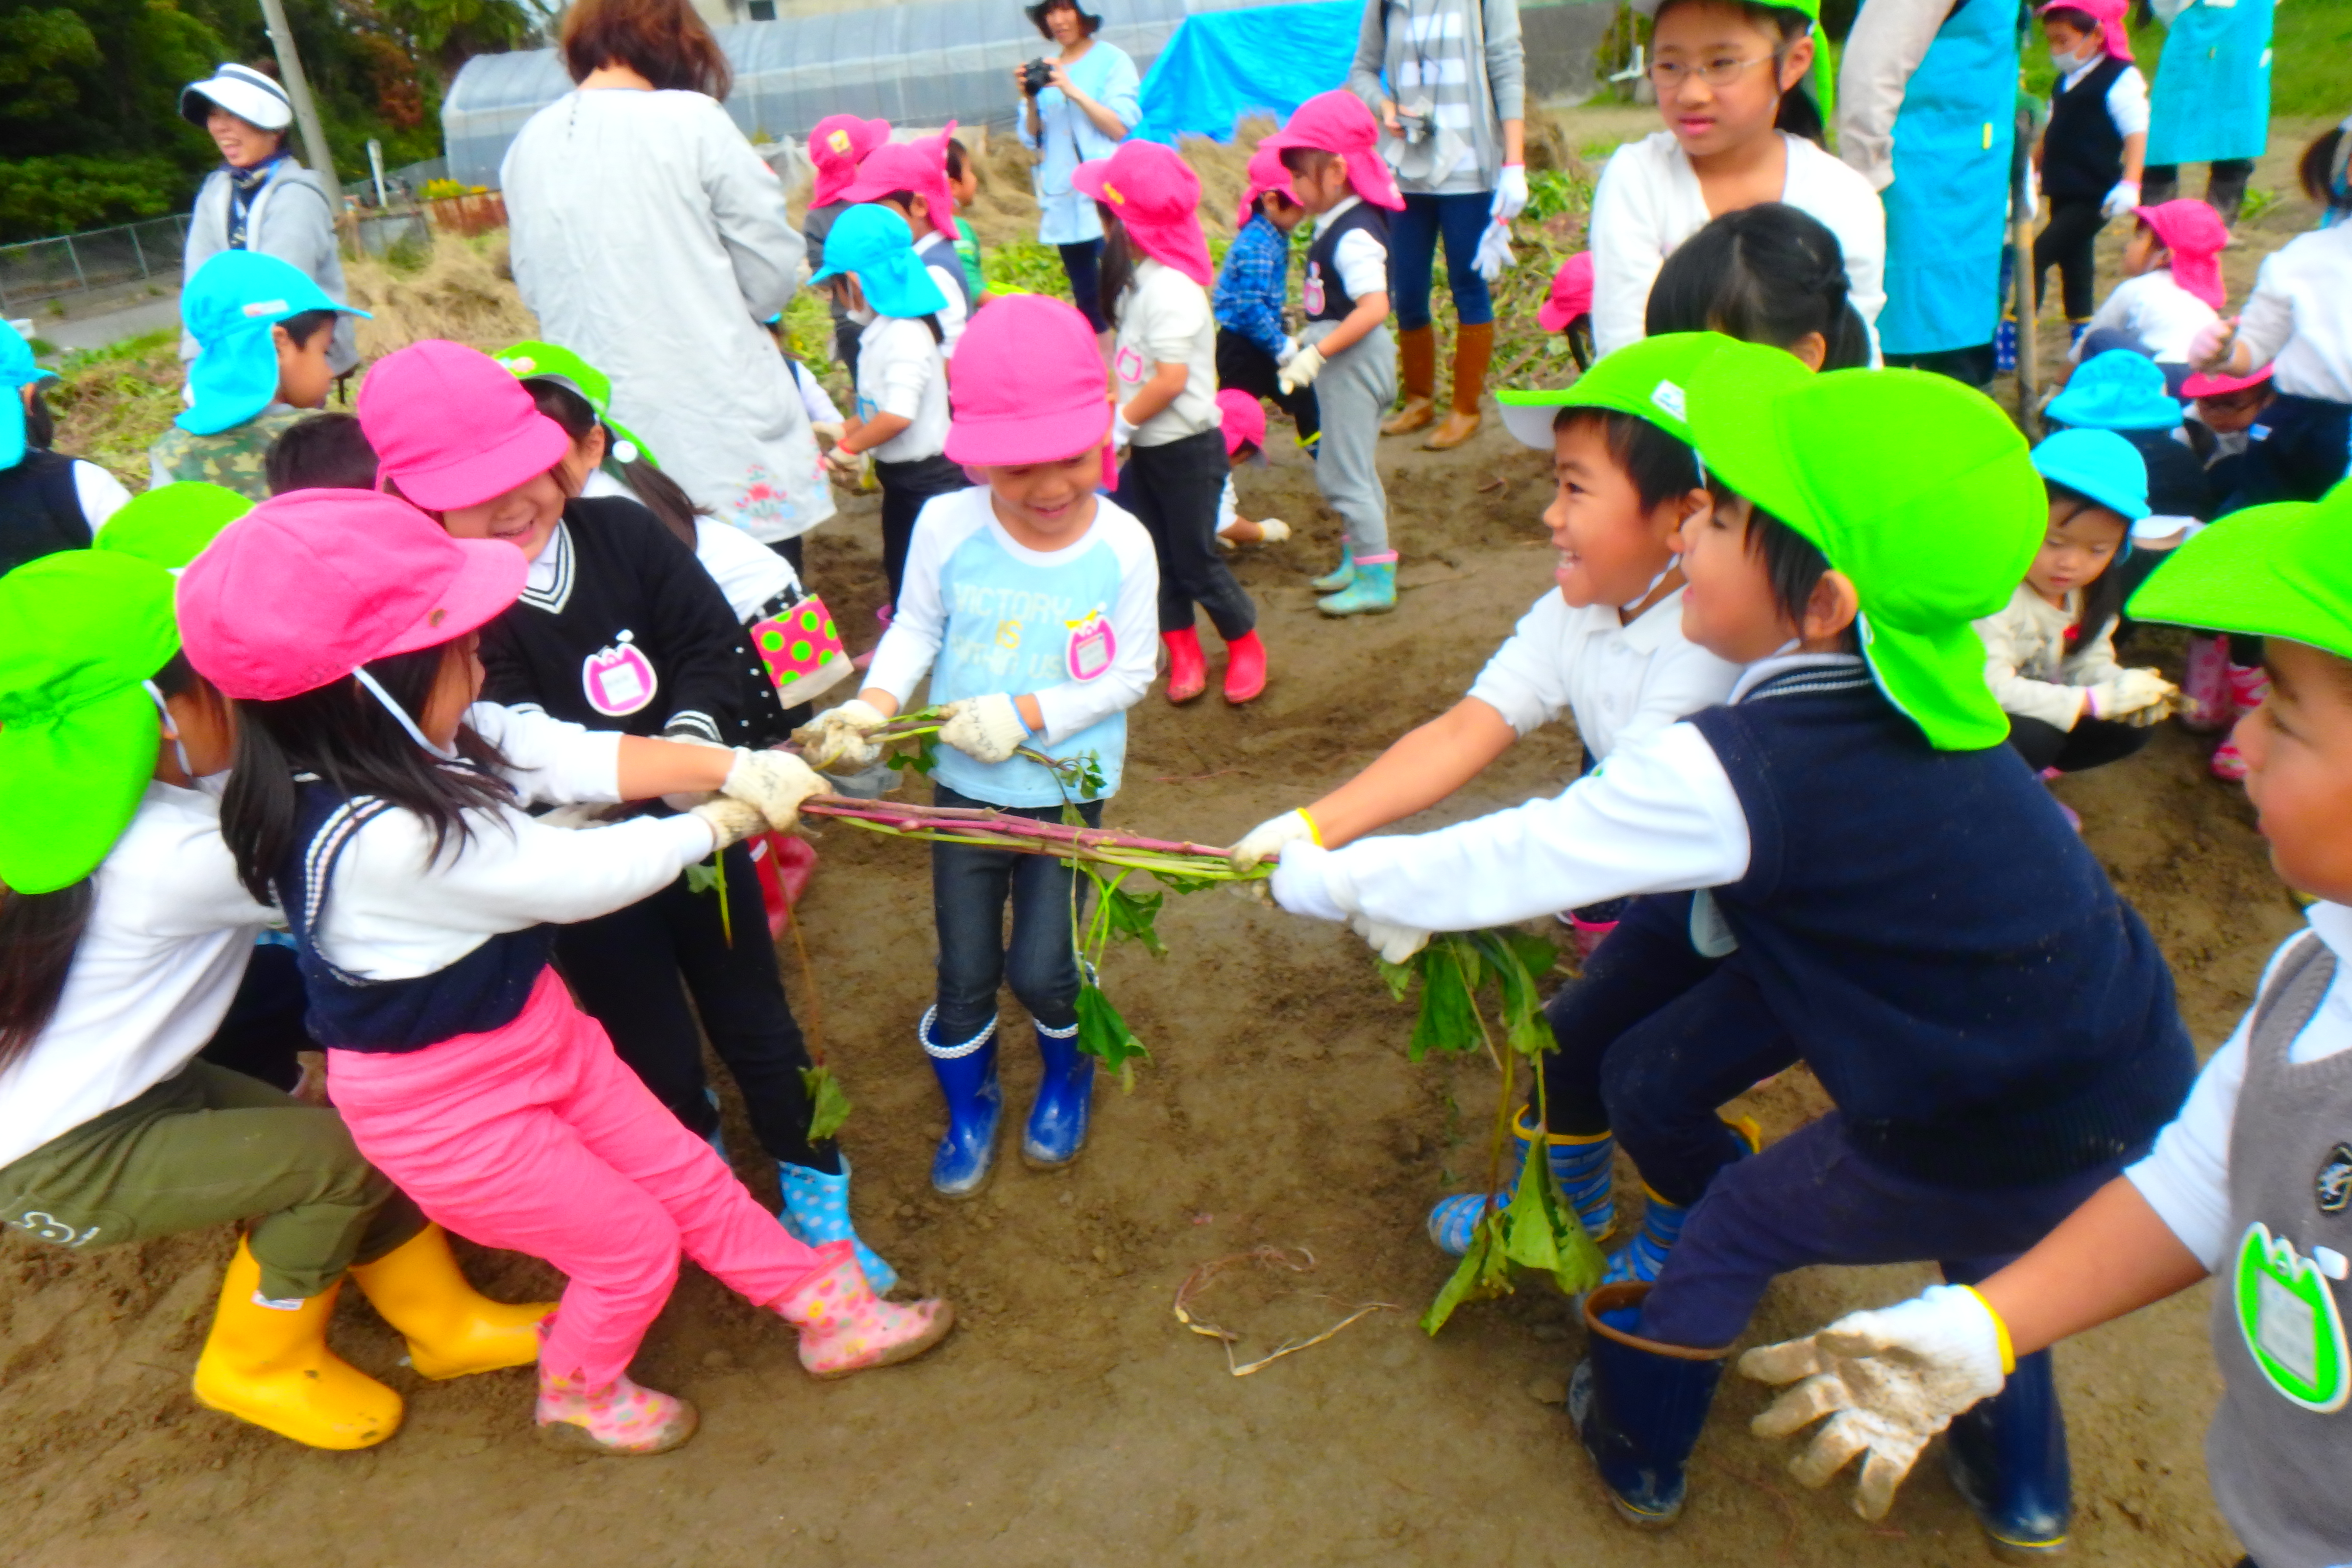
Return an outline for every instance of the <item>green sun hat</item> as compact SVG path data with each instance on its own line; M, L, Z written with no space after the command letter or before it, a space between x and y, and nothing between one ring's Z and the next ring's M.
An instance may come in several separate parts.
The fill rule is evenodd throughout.
M2352 482L2340 483L2319 502L2284 502L2251 508L2228 515L2179 545L2131 598L2127 611L2136 619L2296 641L2344 658L2352 658Z
M1906 369L1832 372L1777 386L1779 351L1742 344L1708 361L1690 390L1691 422L1702 461L1720 480L1810 540L1857 588L1864 652L1881 689L1939 751L1984 749L2006 742L2009 721L1984 680L1984 650L1971 622L2001 609L2024 576L2046 530L2047 494L2023 437L1990 399L1947 377Z
M0 578L0 885L28 895L55 891L85 879L103 860L125 829L155 769L162 725L145 686L179 648L170 573L152 562L119 552L84 549L43 556Z
M204 481L178 481L152 489L125 504L98 531L93 548L138 557L175 573L186 567L224 528L253 509L254 501L238 492Z
M1694 443L1687 416L1687 389L1697 368L1725 348L1739 346L1739 341L1718 332L1702 331L1649 336L1610 353L1564 389L1536 391L1502 390L1496 394L1507 429L1525 446L1548 452L1554 450L1553 422L1561 407L1595 407L1640 417L1686 444ZM1781 353L1789 379L1802 379L1810 374L1795 357Z
M657 468L661 466L648 447L610 414L611 384L608 376L571 350L544 341L527 340L507 346L492 357L519 380L544 377L557 380L583 395L615 438L615 445L608 456L617 463L643 460ZM633 450L623 452L622 444Z

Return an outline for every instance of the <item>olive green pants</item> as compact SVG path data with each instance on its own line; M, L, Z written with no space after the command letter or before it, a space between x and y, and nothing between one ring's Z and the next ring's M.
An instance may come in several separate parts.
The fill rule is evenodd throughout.
M257 1079L197 1059L176 1076L0 1168L0 1224L40 1241L74 1248L121 1245L230 1222L250 1221L249 1242L261 1271L261 1293L274 1300L310 1299L326 1292L352 1263L373 1261L415 1236L425 1222L415 1205L362 1157L335 1110L306 1106Z

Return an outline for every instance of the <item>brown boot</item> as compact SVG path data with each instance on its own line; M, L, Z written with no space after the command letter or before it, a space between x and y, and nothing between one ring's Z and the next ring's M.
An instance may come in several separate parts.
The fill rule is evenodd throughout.
M1423 443L1426 449L1444 450L1457 447L1471 437L1481 426L1480 400L1493 346L1494 328L1490 322L1458 327L1454 359L1452 409L1439 428Z
M1416 329L1402 330L1398 334L1404 402L1400 411L1381 424L1381 433L1388 435L1410 433L1428 426L1434 419L1434 404L1436 342L1433 324Z

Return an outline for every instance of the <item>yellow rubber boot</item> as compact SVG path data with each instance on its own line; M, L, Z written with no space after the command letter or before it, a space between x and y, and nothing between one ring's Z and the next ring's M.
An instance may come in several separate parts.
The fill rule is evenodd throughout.
M554 1310L555 1302L505 1304L482 1296L465 1279L441 1227L430 1224L409 1241L372 1263L352 1266L349 1275L382 1317L407 1339L411 1366L423 1377L437 1380L536 1363L540 1342L536 1325Z
M215 1317L194 1374L193 1391L200 1403L313 1447L344 1450L372 1447L394 1434L402 1419L403 1403L398 1394L341 1361L326 1344L325 1333L340 1285L289 1311L256 1304L261 1270L242 1237L225 1275Z

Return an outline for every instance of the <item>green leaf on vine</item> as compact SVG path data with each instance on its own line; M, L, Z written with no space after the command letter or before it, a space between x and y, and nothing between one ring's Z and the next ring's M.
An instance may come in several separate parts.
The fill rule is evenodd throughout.
M801 1077L813 1110L807 1137L812 1143L831 1140L845 1122L854 1107L828 1067L819 1066L801 1069Z
M1503 1215L1489 1212L1474 1230L1470 1248L1419 1321L1425 1333L1434 1337L1458 1306L1468 1301L1496 1298L1511 1292L1510 1267L1502 1238Z
M1158 892L1145 897L1131 893L1116 885L1107 885L1102 889L1110 932L1113 938L1138 942L1155 957L1166 957L1167 948L1156 931L1156 919L1166 896Z
M687 866L685 873L690 893L713 892L719 887L720 874L715 855L712 859Z
M1128 1076L1130 1070L1127 1064L1133 1058L1150 1059L1150 1053L1099 987L1090 980L1083 980L1076 1002L1079 1030L1077 1037L1078 1049L1097 1058L1105 1068Z

